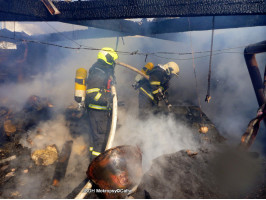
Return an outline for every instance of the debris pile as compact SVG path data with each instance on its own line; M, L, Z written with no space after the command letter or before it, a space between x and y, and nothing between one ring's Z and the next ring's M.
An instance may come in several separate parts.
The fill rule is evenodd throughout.
M55 145L50 145L43 149L39 149L34 151L31 156L32 160L34 160L35 164L38 165L45 165L45 166L53 164L58 158L58 153L57 149Z
M5 120L4 123L4 131L7 136L11 136L12 134L16 132L16 130L17 130L15 125L13 124L12 124L11 120Z
M25 133L32 128L36 126L42 121L47 120L51 118L51 109L53 106L47 98L43 98L33 95L28 98L22 110L18 111L15 111L7 107L7 101L1 101L2 105L0 107L0 132L5 136L0 138L0 141L2 144L9 140L18 140L22 137L23 133Z
M262 164L261 159L248 158L233 154L230 160L221 159L217 161L217 155L220 155L219 151L212 147L222 143L226 140L218 132L213 124L201 110L195 106L173 106L171 114L175 119L191 129L195 138L202 148L196 150L187 149L175 153L162 155L154 159L151 167L143 176L136 192L131 195L135 198L243 198L248 197L265 198L265 192L261 192L264 182L253 177L263 178L266 174L266 170L262 172L261 168ZM86 144L77 145L70 140L62 144L62 148L55 147L55 141L51 142L44 148L37 148L33 153L32 151L36 146L36 142L41 141L45 137L44 130L39 129L35 129L35 133L25 139L27 145L23 146L19 143L21 137L26 135L43 120L49 120L50 106L47 100L36 96L31 96L21 112L15 113L4 106L0 107L0 125L4 135L11 140L1 147L0 156L2 162L0 164L0 198L63 198L67 197L72 198L80 191L83 186L82 184L67 185L75 178L73 174L79 177L78 181L81 182L85 176L86 167L82 170L80 164L76 164L75 167L70 166L72 171L68 173L70 155L73 154L77 160L82 157L77 163L86 161L82 158L86 157L87 148ZM87 130L87 126L81 127L81 124L86 125L82 113L77 111L75 107L70 107L64 113L67 120L65 126L69 129L74 139ZM222 177L218 174L230 174L229 169L225 167L231 162L236 167L234 172L245 166L241 173L234 179L239 180L238 177L244 177L245 181L257 186L255 189L249 185L240 185L234 188L230 182L237 183L226 177ZM120 183L126 184L128 181L126 174L121 170L117 170ZM108 167L118 165L123 168L125 162L114 162L117 160L113 160ZM104 196L93 193L89 193L86 198L101 198ZM201 127L207 127L208 131L204 130L200 132ZM258 175L246 177L245 174ZM26 185L31 185L31 188L25 189ZM239 163L232 162L237 158ZM241 161L249 160L249 164ZM257 169L250 172L249 169ZM221 187L227 184L229 187ZM88 160L85 164L88 166ZM39 176L43 174L46 176Z
M265 179L266 172L263 160L250 157L250 155L246 152L240 152L236 149L226 150L219 152L219 150L199 149L196 155L188 151L181 151L174 153L161 156L153 160L153 163L151 167L144 175L136 193L132 195L134 198L177 199L185 199L190 198L194 199L199 198L209 199L224 198L245 198L253 193L260 194L259 198L265 198L266 192L263 184L263 180L265 186ZM264 189L264 193L260 191Z

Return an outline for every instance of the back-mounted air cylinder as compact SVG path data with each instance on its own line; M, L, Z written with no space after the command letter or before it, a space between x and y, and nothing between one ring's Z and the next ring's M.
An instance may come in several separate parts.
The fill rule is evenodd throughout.
M80 68L76 70L75 83L75 97L74 97L76 102L80 103L85 101L86 91L86 84L87 70L83 68Z

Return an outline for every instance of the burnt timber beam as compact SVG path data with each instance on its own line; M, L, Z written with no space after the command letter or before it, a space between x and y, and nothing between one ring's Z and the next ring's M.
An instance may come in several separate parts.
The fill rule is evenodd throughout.
M212 30L212 16L206 16L204 17L190 17L190 28L189 26L187 17L185 17L174 19L167 19L154 22L145 22L145 21L140 24L136 22L125 20L94 20L76 21L72 21L68 23L79 25L92 27L110 30L120 32L133 34L137 35L150 36L155 34L170 33L180 32L195 31ZM237 28L257 26L266 26L266 15L242 15L240 16L216 16L215 19L214 29L220 29Z
M188 18L186 17L175 19L171 19L151 24L148 30L150 34L170 33L177 32L197 31L212 30L212 17L210 16L207 16L203 17L191 17L189 18L190 24L190 28L188 22ZM243 15L239 16L215 16L214 30L215 29L219 29L238 28L256 26L266 26L266 16L264 15Z
M54 4L62 14L58 15L51 15L42 2L35 0L0 0L0 21L62 21L106 19L140 18L176 17L195 16L242 15L255 15L260 14L262 15L266 13L266 0L129 0L118 0L84 1L66 2L64 1L54 2Z

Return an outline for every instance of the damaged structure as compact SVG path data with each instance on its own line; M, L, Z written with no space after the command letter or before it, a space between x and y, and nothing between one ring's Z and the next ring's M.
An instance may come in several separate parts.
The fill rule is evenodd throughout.
M32 94L20 111L13 110L6 105L8 100L1 99L0 114L1 145L0 150L0 197L5 198L145 198L266 198L265 186L266 174L264 159L259 159L245 151L238 149L229 149L225 143L226 139L219 133L216 127L201 109L200 105L173 105L170 111L165 107L160 107L156 114L164 116L171 116L174 120L190 130L199 148L195 149L185 149L177 152L161 155L153 160L150 169L143 173L142 168L142 148L126 145L111 148L114 134L105 151L91 162L85 175L83 164L88 165L87 147L79 145L80 149L74 149L75 142L82 134L83 113L75 106L64 108L63 113L64 119L62 123L70 133L58 147L52 137L48 144L35 145L44 137L50 137L44 131L38 128L41 123L53 120L52 113L56 112L52 100ZM266 1L262 0L228 0L224 2L218 0L196 1L174 1L144 0L140 2L120 1L76 1L72 2L44 0L40 1L30 0L23 1L19 0L10 1L1 0L0 19L4 21L56 21L111 31L103 33L97 30L76 31L76 39L86 39L96 37L86 33L99 33L98 37L107 37L142 36L173 41L178 40L161 34L166 33L259 26L265 26ZM30 36L24 33L15 33L16 37L12 36L12 32L2 29L0 33L0 41L5 42L18 41L17 49L1 49L0 84L12 82L21 83L32 78L40 72L34 66L34 55L41 54L42 58L39 62L43 71L48 70L46 64L46 47L39 44L50 45L50 42L62 40L61 33L56 33L38 36ZM249 128L242 138L242 144L249 147L255 139L260 123L265 117L265 92L266 76L262 81L255 58L256 53L265 52L265 41L245 49L245 58L260 108L262 113L250 123ZM150 22L145 19L139 22L133 22L124 18L155 17ZM23 190L25 186L25 179L32 185L33 193ZM115 88L113 94L113 105L117 111L118 105ZM74 185L67 185L68 181L75 179L75 175L79 175ZM76 160L75 166L71 166L70 161L74 156ZM108 193L114 190L124 191L124 193ZM64 33L67 37L75 31L69 31ZM117 119L117 113L113 112L113 121ZM216 24L212 24L212 19L215 15ZM111 128L114 133L116 129L116 124ZM37 179L31 178L37 174ZM45 173L45 177L38 176Z

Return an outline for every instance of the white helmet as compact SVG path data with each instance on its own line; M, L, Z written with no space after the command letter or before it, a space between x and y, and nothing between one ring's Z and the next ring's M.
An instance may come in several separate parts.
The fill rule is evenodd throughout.
M178 76L179 74L179 66L174 62L169 62L162 66L162 67L166 72L169 76L170 75L172 74Z

